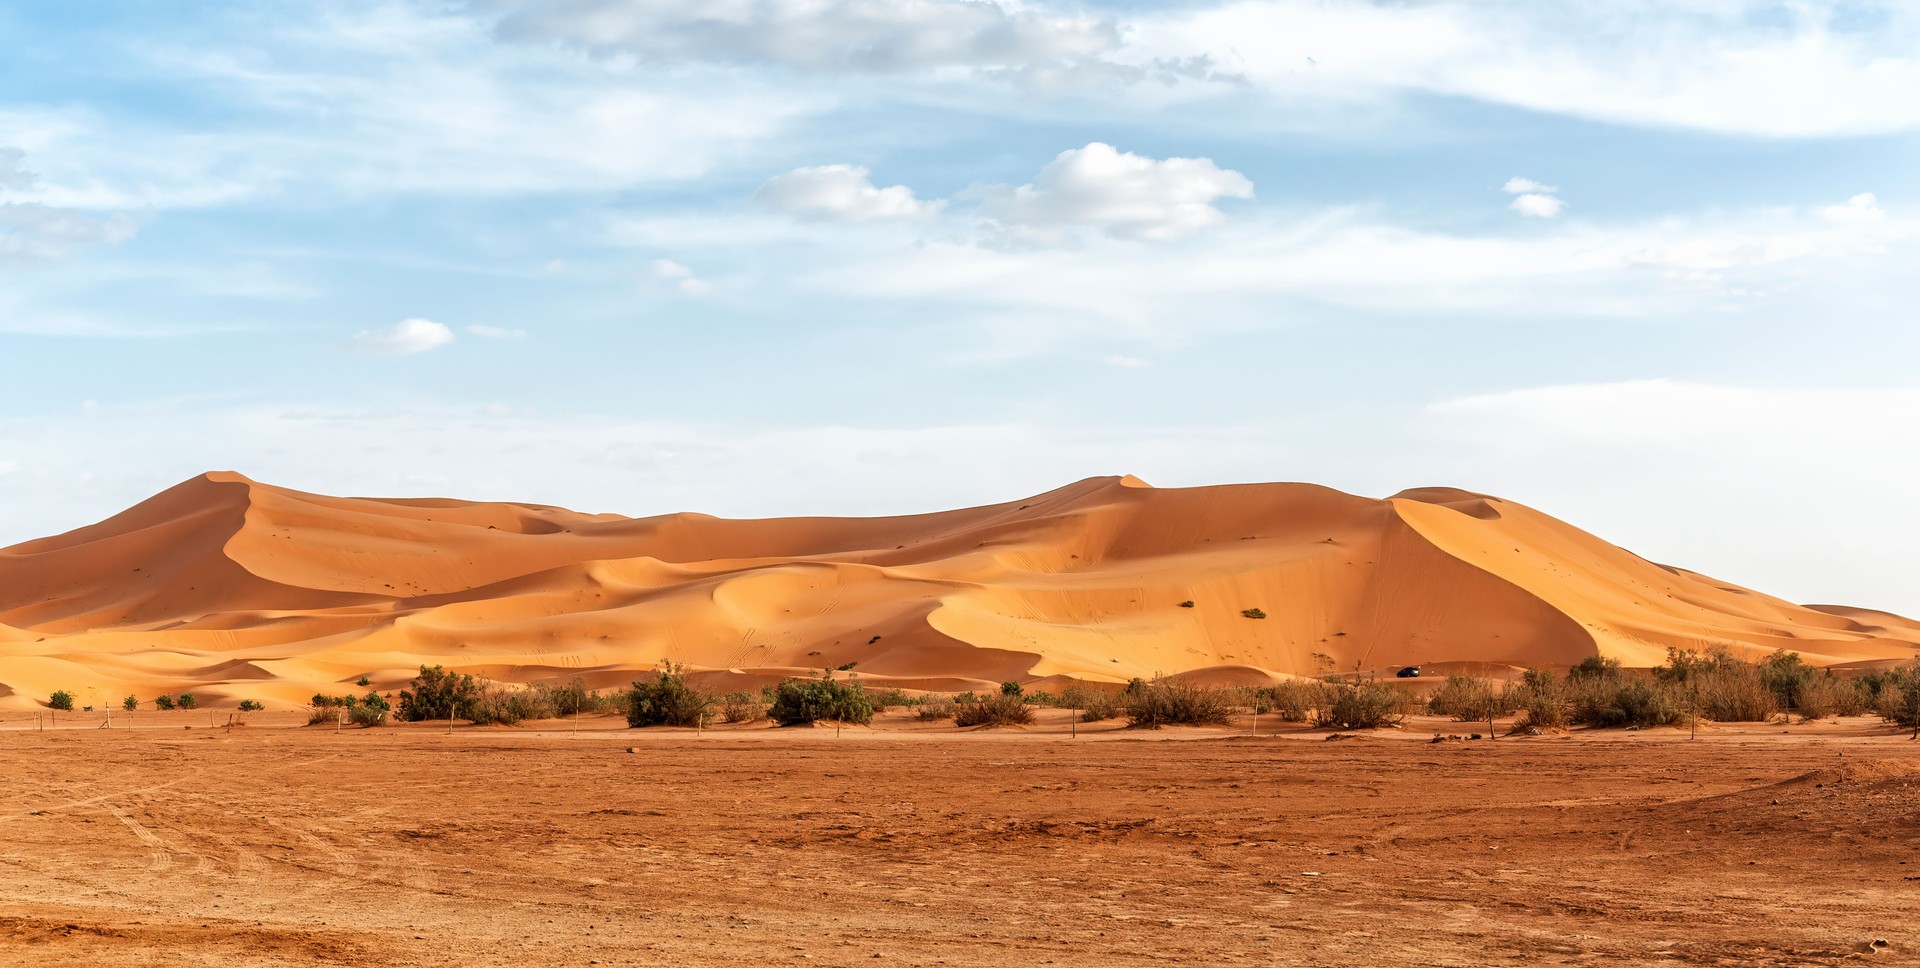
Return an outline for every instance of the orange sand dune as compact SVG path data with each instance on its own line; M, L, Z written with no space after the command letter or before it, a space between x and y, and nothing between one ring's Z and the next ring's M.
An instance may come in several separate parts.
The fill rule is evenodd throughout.
M369 676L378 689L399 688L423 662L517 683L583 677L599 688L620 685L667 659L688 665L712 688L738 688L848 663L866 681L919 689L970 689L1016 679L1046 686L1173 673L1233 683L1423 663L1437 670L1570 664L1597 653L1636 667L1661 663L1668 647L1726 646L1750 655L1788 648L1819 664L1870 665L1908 660L1920 649L1920 622L1872 610L1797 605L1643 559L1525 506L1454 489L1416 489L1379 501L1302 483L1155 489L1133 478L1093 478L1019 502L899 518L726 520L691 513L633 519L530 505L325 497L259 484L234 473L194 478L100 524L0 551L0 706L26 709L65 688L89 705L188 689L209 700L252 698L294 703Z

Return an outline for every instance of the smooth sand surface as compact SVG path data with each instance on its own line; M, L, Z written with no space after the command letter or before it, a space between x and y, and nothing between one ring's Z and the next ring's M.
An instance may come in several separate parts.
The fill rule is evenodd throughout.
M1668 648L1728 647L1751 656L1787 648L1820 665L1885 665L1914 657L1920 623L1871 609L1798 605L1646 560L1528 507L1464 491L1428 487L1377 500L1301 483L1158 489L1133 478L1095 478L1009 504L903 517L725 520L692 513L637 519L518 504L324 497L214 472L188 481L102 523L0 551L0 708L37 709L56 688L100 709L126 696L191 691L207 702L303 703L316 692L346 692L364 674L378 690L400 689L423 663L516 683L584 677L592 687L618 687L667 659L685 664L703 687L719 692L847 665L872 686L961 691L1015 679L1039 688L1170 674L1236 684L1422 664L1429 674L1568 665L1598 653L1637 667L1660 664Z

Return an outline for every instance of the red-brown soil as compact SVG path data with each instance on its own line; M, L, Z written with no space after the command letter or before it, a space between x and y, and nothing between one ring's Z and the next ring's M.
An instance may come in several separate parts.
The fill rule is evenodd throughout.
M1069 740L1061 713L1045 710L1037 728L966 734L888 714L875 729L625 731L611 718L538 729L293 729L290 714L257 716L246 728L208 729L205 713L142 714L138 729L91 729L85 716L36 733L17 712L0 724L0 964L528 966L627 965L1138 965L1833 964L1857 958L1900 964L1920 951L1920 748L1866 719L1808 725L1625 732L1429 743L1431 732L1465 733L1461 724L1423 718L1406 730L1337 739L1297 727L1140 733L1100 726Z

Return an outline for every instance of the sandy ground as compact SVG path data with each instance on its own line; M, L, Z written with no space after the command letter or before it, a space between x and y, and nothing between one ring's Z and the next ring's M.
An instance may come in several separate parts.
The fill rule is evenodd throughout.
M259 716L243 729L208 728L206 713L144 714L133 729L98 729L78 715L45 732L17 713L0 722L0 965L99 962L183 965L729 965L745 963L973 965L1326 964L1826 964L1861 958L1899 964L1920 955L1920 747L1869 722L1716 729L1693 741L1673 730L1429 743L1432 732L1465 733L1461 724L1421 719L1403 731L1332 740L1294 726L1256 738L1223 730L1089 731L1069 740L1056 713L1031 730L965 734L890 717L875 730L624 731L613 719L539 729L295 729L288 714ZM1878 937L1890 953L1861 954Z

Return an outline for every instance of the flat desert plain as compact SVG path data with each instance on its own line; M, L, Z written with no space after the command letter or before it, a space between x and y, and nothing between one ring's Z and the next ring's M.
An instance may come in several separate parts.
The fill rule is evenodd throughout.
M1109 724L1069 737L1065 711L1045 711L1035 727L970 733L886 713L871 729L632 730L611 718L516 729L406 726L341 732L270 712L239 728L210 728L206 712L140 713L132 730L76 715L43 732L18 712L0 720L0 964L543 966L553 965L1766 964L1909 963L1920 951L1920 748L1872 720L1681 730L1613 731L1432 743L1471 728L1438 718L1340 739L1295 725L1135 732Z

